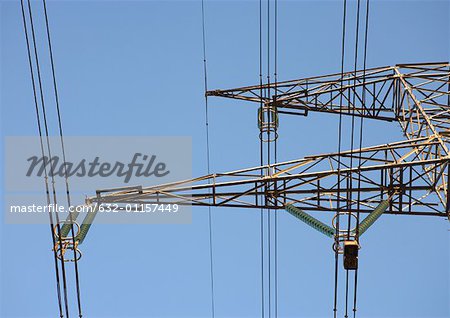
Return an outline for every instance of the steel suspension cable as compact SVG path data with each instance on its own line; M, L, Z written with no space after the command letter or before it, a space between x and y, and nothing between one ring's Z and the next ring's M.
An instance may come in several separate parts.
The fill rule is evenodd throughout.
M261 271L261 317L264 318L265 314L265 309L264 276L264 215L263 208L261 208L260 213L260 237ZM262 0L259 0L259 71L260 93L260 112L262 115L263 109L263 93L262 64L263 60L262 55ZM260 166L263 167L263 141L260 137ZM262 167L260 173L263 178L264 172ZM264 199L264 195L261 196L261 201L265 200ZM260 134L262 134L262 130L260 128Z
M339 226L340 218L340 204L341 182L340 169L341 171L341 158L342 124L342 107L340 107L339 112L338 140L338 151L337 180L338 178L337 187L337 200L336 223L335 248L335 254L334 295L334 306L333 310L335 318L337 317L337 307L338 285L338 269L339 247L339 234L340 230ZM343 13L342 28L341 67L340 96L340 106L342 106L343 96L343 76L344 72L345 52L345 44L346 22L346 17L347 1L345 0L343 2Z
M51 204L50 193L48 182L48 177L46 160L45 155L43 138L41 121L39 111L39 106L34 72L31 54L30 41L28 35L28 30L26 20L24 4L24 0L21 0L21 9L28 56L33 93L35 108L36 118L39 136L41 153L44 161L44 178L46 197L48 207ZM56 249L53 249L55 272L56 276L57 294L59 314L61 318L64 317L63 310L61 291L60 275L58 261L57 253ZM56 246L56 241L54 233L54 223L53 216L51 212L49 212L49 216L50 228L52 239L53 246Z
M204 86L205 100L204 99L205 107L205 120L206 142L207 171L207 174L210 175L210 154L209 131L209 109L207 92L208 90L207 64L206 51L206 32L205 11L205 7L204 0L202 0L201 3L202 27L202 38L203 60ZM212 216L211 207L209 204L208 209L208 227L209 241L210 281L211 303L211 314L213 318L215 317L215 310L214 287L214 277L213 254L213 241L212 220ZM210 183L209 178L207 183Z
M360 10L360 0L357 0L356 25L355 40L354 63L353 97L352 102L353 105L352 110L351 128L350 149L350 169L354 168L353 167L354 137L355 127L356 89L356 77L358 60L359 36ZM349 205L350 211L348 214L348 221L347 238L350 239L351 227L351 218L352 216L351 207L353 204L353 178L350 174L349 189ZM346 269L346 276L345 299L345 318L348 318L349 287L349 271L350 270Z
M31 4L30 0L28 0L28 6L31 30L33 47L34 54L36 62L36 67L41 104L44 126L46 145L47 143L47 152L49 156L50 172L51 180L51 184L53 199L53 203L56 208L57 202L54 174L53 170L51 149L49 137L49 132L44 97L41 74L40 69L39 58L37 50L37 45L34 26L33 19ZM64 256L61 250L61 257L60 259L62 276L63 286L64 303L65 307L66 317L69 318L69 310L67 289L66 274L64 260ZM62 248L62 239L60 233L60 224L59 217L58 213L55 213L55 217L58 236L59 240L60 248Z
M267 231L268 253L268 313L268 317L270 318L272 314L271 301L272 303L272 283L271 252L271 244L272 240L271 235L271 209L267 209ZM270 0L267 0L267 16L266 14L267 22L267 94L267 100L270 100L271 95L270 82ZM268 169L267 173L270 174L271 154L270 148L271 140L271 130L267 128L267 163ZM271 108L268 111L267 117L270 125L272 114Z
M54 62L49 23L48 15L47 11L46 0L43 0L43 4L47 37L51 67L52 72L53 86L56 106L57 112L60 141L64 165L64 177L65 181L66 195L68 207L72 206L71 205L70 193L66 161L66 157L63 131L58 91L55 70ZM78 316L81 318L82 316L81 299L81 295L79 279L78 261L76 244L75 239L75 235L74 226L72 218L72 214L69 213L69 215L71 226L72 242L73 246L74 264L75 274L76 290L77 298Z
M365 107L366 97L365 89L366 81L366 69L368 36L369 16L370 0L366 0L365 26L363 62L363 81L362 88L363 86L362 95L362 101L363 107ZM364 118L362 115L360 118L360 128L359 149L360 149L358 161L358 167L360 170L362 163L362 154L361 152L363 140L363 132ZM356 313L357 295L358 273L358 268L355 272L354 288L353 311L353 317L356 318ZM361 194L359 190L357 203L358 202L356 223L356 239L359 243L359 228L360 210L359 212L360 204ZM358 175L358 189L361 185L361 172Z
M277 112L276 97L278 93L277 87L278 83L278 0L274 0L274 90L275 94L274 95L275 121L278 115ZM279 317L278 316L278 214L277 209L273 212L275 213L274 218L274 286L275 290L274 305L275 318ZM278 161L278 144L278 139L275 135L274 148L274 159L276 164ZM275 200L275 205L278 205L278 200ZM277 134L276 129L274 134ZM275 188L277 185L275 182Z

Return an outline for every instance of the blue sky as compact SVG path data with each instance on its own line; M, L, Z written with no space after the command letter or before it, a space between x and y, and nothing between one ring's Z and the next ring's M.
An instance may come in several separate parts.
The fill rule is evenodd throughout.
M74 136L193 136L193 172L195 176L206 173L201 24L200 1L49 1L48 6L65 133ZM84 256L80 264L82 295L85 317L210 317L208 233L207 209L195 207L191 225L94 225L82 247ZM423 217L383 216L363 239L360 254L359 317L449 317L449 243L448 220ZM368 67L413 62L449 60L449 1L371 1ZM0 317L53 317L58 314L49 231L46 225L13 225L2 222L0 230ZM279 258L278 305L280 317L330 317L332 313L333 285L333 255L330 242L285 213L279 213ZM216 317L260 317L259 211L214 208L213 220ZM341 1L285 1L279 0L279 79L290 79L338 72L340 63ZM258 83L258 1L206 1L207 47L209 88L229 88ZM19 1L1 1L1 61L1 136L37 135ZM259 161L259 144L255 108L244 102L211 98L210 103L211 169L217 172L257 165ZM310 154L336 151L337 145L337 117L324 114L312 114L307 117L281 117L280 122L279 160L295 159ZM403 139L400 128L397 124L367 121L364 145L372 145ZM43 26L40 2L34 2L37 26ZM354 2L350 1L349 20L354 21ZM49 73L44 81L51 87ZM351 54L346 65L352 65Z

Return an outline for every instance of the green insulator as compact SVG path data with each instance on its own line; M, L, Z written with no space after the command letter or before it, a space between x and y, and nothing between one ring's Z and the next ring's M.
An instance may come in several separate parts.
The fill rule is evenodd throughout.
M98 208L96 208L92 211L87 213L86 217L84 219L82 224L81 224L79 232L77 236L76 235L76 239L80 245L84 240L98 212Z
M295 207L292 205L286 205L285 208L287 212L296 217L305 223L313 228L329 237L333 237L335 234L335 230L331 227L325 224L319 220L313 217L300 209Z
M68 236L70 231L71 231L71 221L74 222L75 222L80 212L76 211L72 212L71 213L66 219L63 226L60 227L60 234L61 238L64 238ZM74 230L76 231L77 229L75 228Z
M386 211L389 206L389 200L384 200L360 223L358 228L359 234L360 235L362 235L379 217Z

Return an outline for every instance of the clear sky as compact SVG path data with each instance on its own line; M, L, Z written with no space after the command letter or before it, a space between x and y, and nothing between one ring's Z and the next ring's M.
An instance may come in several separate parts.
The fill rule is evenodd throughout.
M48 6L65 134L76 136L193 136L193 172L195 176L206 173L201 24L200 1L49 1ZM80 263L82 301L86 317L210 317L208 227L207 208L195 208L191 225L94 225L82 247L84 256ZM449 225L444 218L382 216L361 241L358 317L449 317ZM449 1L371 1L368 61L370 67L412 62L449 61ZM44 225L13 225L1 223L0 230L0 317L57 317L57 305L49 229ZM333 285L333 254L330 241L282 211L279 215L279 248L278 312L280 317L330 317L332 313ZM213 212L213 234L216 317L259 317L260 313L259 211L215 208ZM339 72L342 6L341 1L279 1L279 79L290 79ZM209 88L229 88L258 83L258 1L206 1L207 48ZM1 130L2 136L37 135L31 86L19 2L1 0L0 5ZM211 170L217 172L257 165L259 145L255 106L238 101L210 99ZM337 117L324 114L312 114L307 117L281 117L280 123L279 159L286 160L309 155L337 150ZM371 145L404 139L398 124L367 121L364 145ZM34 2L37 25L43 26L41 2ZM349 20L354 21L354 2L350 1ZM348 66L353 62L349 55Z

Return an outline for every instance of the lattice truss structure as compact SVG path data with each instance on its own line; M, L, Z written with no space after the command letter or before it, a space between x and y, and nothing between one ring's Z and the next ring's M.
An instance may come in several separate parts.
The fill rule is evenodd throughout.
M209 91L207 95L243 100L272 107L280 114L306 115L311 111L362 117L399 123L406 139L397 142L335 153L312 155L301 159L223 173L212 174L193 179L158 186L98 191L98 195L89 199L90 202L127 203L175 203L181 205L283 209L288 203L307 211L336 212L338 201L342 212L371 212L382 200L389 200L389 207L385 213L394 214L449 216L450 204L449 195L450 81L450 63L407 64L369 69L281 82L275 84ZM338 192L338 163L339 159L341 184ZM261 96L269 90L274 93L270 96Z

